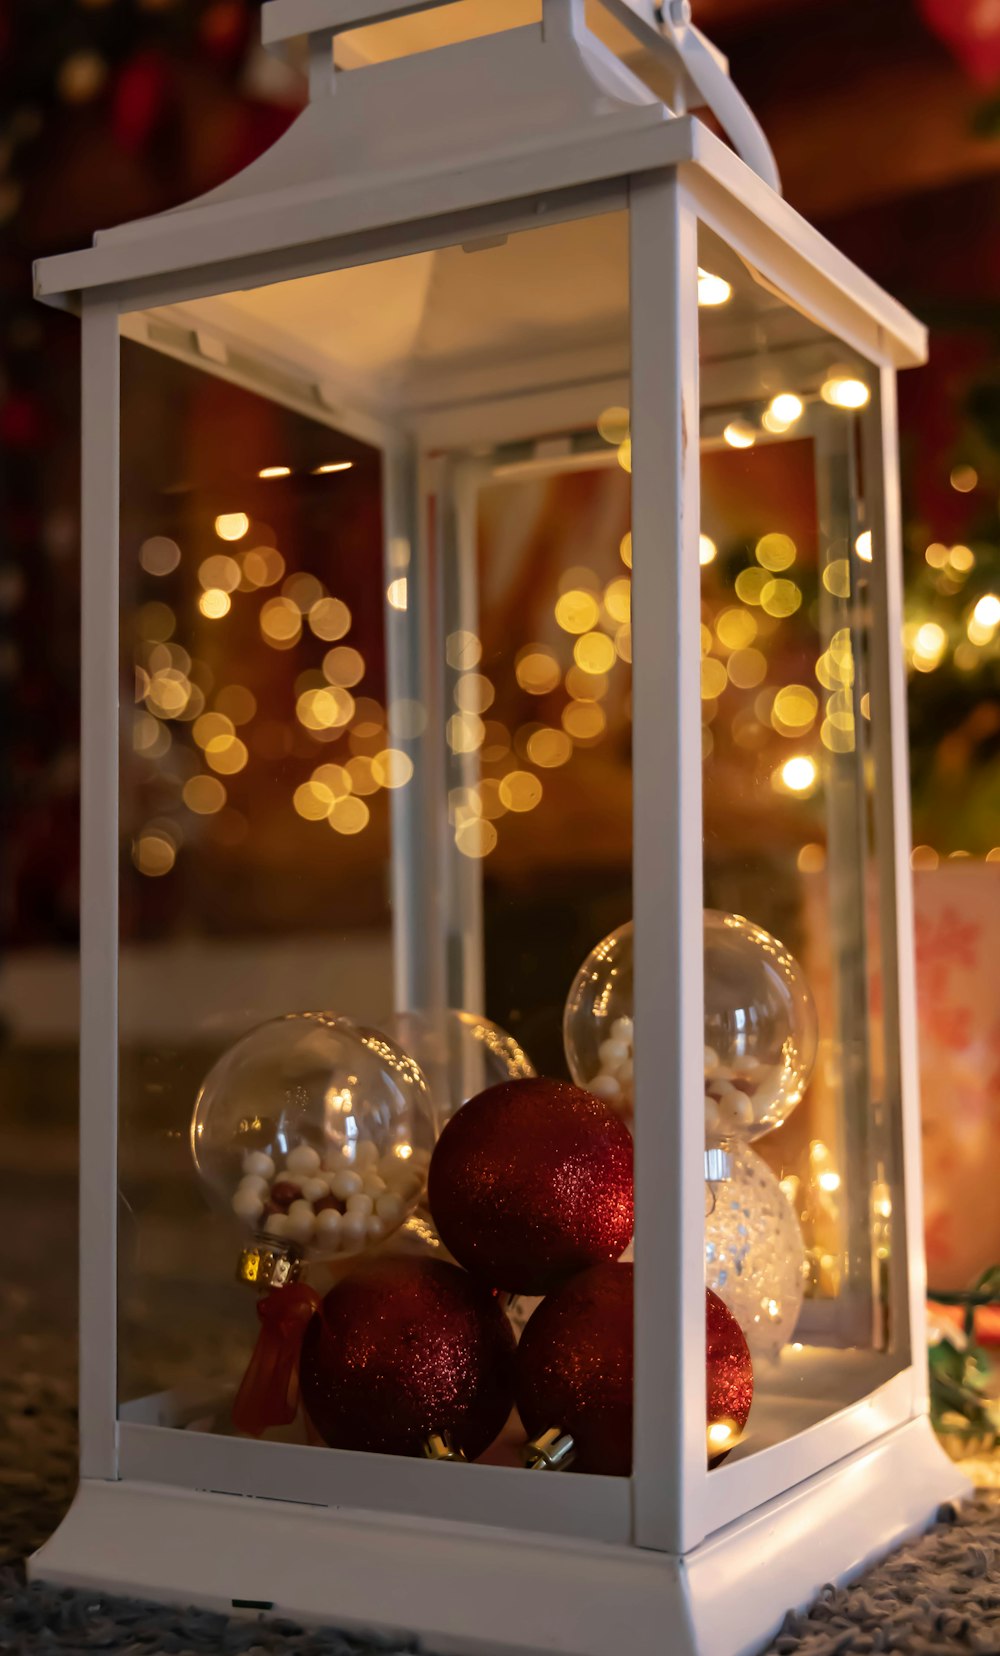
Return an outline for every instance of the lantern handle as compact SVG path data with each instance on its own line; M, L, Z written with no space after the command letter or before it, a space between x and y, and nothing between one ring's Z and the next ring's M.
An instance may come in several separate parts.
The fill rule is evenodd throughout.
M688 95L691 102L706 106L716 118L738 155L764 182L781 195L780 176L773 152L756 117L729 77L727 60L692 23L690 0L664 0L661 5L652 0L602 0L606 7L640 43L664 62L678 80L678 102ZM675 113L686 113L682 106Z

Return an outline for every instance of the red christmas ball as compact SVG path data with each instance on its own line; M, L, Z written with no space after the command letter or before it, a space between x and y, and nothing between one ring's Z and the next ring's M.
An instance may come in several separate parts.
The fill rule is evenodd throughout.
M443 1243L461 1264L492 1287L527 1295L546 1294L584 1267L618 1259L633 1233L633 1142L627 1127L607 1104L572 1084L544 1078L513 1080L491 1087L466 1103L445 1126L434 1152L428 1175L428 1203Z
M544 1299L528 1321L517 1350L515 1397L521 1420L530 1439L554 1427L574 1438L573 1470L614 1475L629 1475L632 1463L633 1373L633 1267L628 1264L597 1264L570 1279L559 1291Z
M753 1369L748 1345L738 1322L724 1302L713 1291L706 1289L707 1350L707 1411L709 1452L709 1466L716 1466L724 1460L746 1425L753 1399ZM729 1448L724 1447L727 1440L724 1429L729 1429ZM716 1442L720 1452L711 1453Z
M371 1261L344 1278L327 1294L303 1341L300 1374L302 1403L315 1428L331 1447L419 1457L432 1434L446 1434L469 1461L477 1458L501 1432L513 1405L514 1332L495 1297L458 1268L438 1259L392 1257Z
M625 1263L590 1267L543 1301L527 1323L517 1350L515 1396L520 1417L530 1439L554 1428L574 1439L573 1471L628 1476L632 1467L633 1397L633 1267ZM731 1448L747 1423L753 1396L753 1375L749 1350L735 1317L715 1294L706 1289L706 1385L710 1451L712 1425L729 1428ZM719 1464L730 1450L721 1448L708 1459L710 1467Z

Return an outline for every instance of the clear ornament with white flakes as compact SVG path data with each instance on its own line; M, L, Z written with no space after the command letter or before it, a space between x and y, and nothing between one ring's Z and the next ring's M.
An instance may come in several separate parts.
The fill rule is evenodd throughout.
M817 1050L817 1019L811 992L800 966L782 943L743 917L706 909L704 917L705 1033L704 1067L706 1140L711 1146L751 1140L781 1124L800 1101L810 1077ZM563 1033L567 1061L574 1080L612 1105L629 1122L634 1108L633 1067L633 925L629 921L605 938L589 954L573 982L564 1012Z
M393 1234L416 1209L439 1126L427 1084L417 1062L382 1032L327 1013L295 1013L259 1025L223 1054L202 1083L191 1121L192 1157L214 1205L233 1215L252 1236L240 1260L240 1276L262 1287L292 1281L302 1263L359 1254Z
M727 1305L742 1329L754 1361L777 1358L783 1346L792 1339L802 1304L809 1269L804 1243L795 1210L770 1167L749 1145L737 1144L731 1151L729 1176L712 1184L713 1203L705 1221L706 1283Z

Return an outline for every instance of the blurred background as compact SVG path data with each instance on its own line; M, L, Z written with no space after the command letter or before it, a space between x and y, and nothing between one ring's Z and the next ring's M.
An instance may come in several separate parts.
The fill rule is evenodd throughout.
M693 0L694 19L722 49L774 147L788 200L931 327L930 363L900 379L912 783L929 1277L940 1290L959 1289L1000 1257L994 1147L1000 1126L1000 1009L994 985L1000 898L1000 7L992 0L890 0L848 8L839 0ZM0 968L0 1197L9 1216L6 1312L30 1367L45 1371L45 1342L75 1319L76 1015L78 987L79 343L76 321L32 302L31 259L85 244L97 228L168 209L239 171L280 135L306 98L302 65L264 55L252 0L0 0ZM244 943L291 938L301 982L320 959L331 912L360 933L384 928L387 794L398 779L386 774L380 574L367 581L353 552L377 530L374 452L348 440L321 454L305 421L276 409L262 422L252 400L213 380L189 397L187 372L164 358L139 374L125 345L122 383L132 380L122 540L139 572L137 708L123 931L155 976L167 960L183 985L185 951L210 935L237 1004ZM572 887L627 839L628 797L609 784L606 813L578 845L561 833L546 852L537 776L568 821L576 808L564 755L528 721L513 738L521 766L494 814L469 831L469 855L485 856L487 907L506 918L486 1008L547 1068L553 980L560 993L597 934L563 937L558 958L543 945L572 908ZM547 507L587 565L586 532L612 549L602 582L625 576L616 551L628 517L623 477L590 494L578 484ZM315 743L338 735L307 701L332 680L351 700L350 806L330 816ZM494 645L513 639L510 681L528 698L544 695L555 663L513 625L522 601L514 590L509 611L493 605ZM267 671L249 683L239 655L260 657L258 627L229 636L226 683L215 682L214 631L236 592L259 591ZM198 463L220 430L260 479L240 502L253 526L252 547L215 471ZM564 730L613 784L615 723L581 695ZM281 554L315 532L331 483L337 487L337 579L327 591L305 559ZM504 768L519 710L470 706L460 717L485 721L483 758ZM495 511L484 501L482 539L501 564L512 535L523 549L531 512ZM294 496L268 493L267 463L290 452L311 476ZM304 628L290 616L308 613L327 676L290 658ZM627 867L617 888L603 867L607 930L628 912ZM252 784L256 763L286 781L283 815ZM169 474L186 478L186 499L157 520ZM132 1344L136 1388L144 1385L142 1338ZM167 1306L153 1331L162 1374ZM536 944L525 948L518 918L531 913ZM823 853L804 833L799 869ZM555 547L551 599L569 557ZM39 1316L38 1260L49 1262ZM221 725L203 723L208 691ZM136 1165L139 1185L158 1169Z

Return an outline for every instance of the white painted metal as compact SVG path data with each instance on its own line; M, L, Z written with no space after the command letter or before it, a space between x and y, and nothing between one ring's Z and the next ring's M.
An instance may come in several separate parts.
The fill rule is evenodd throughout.
M81 613L83 642L81 684L81 860L79 1401L81 1477L114 1478L117 1474L117 1176L118 1020L119 524L119 313L113 297L87 296L82 317Z
M633 720L633 872L635 940L635 1316L634 1519L637 1544L682 1553L702 1539L709 1522L705 1504L703 1077L701 747L700 716L700 513L697 270L697 226L691 206L675 176L662 174L633 182L630 206L630 269L632 348Z
M404 1633L420 1628L428 1648L452 1656L612 1656L626 1639L630 1656L751 1656L778 1626L785 1607L807 1603L825 1581L854 1575L893 1543L924 1526L937 1503L959 1494L963 1480L934 1444L926 1420L917 1420L820 1476L802 1483L681 1559L647 1550L529 1534L523 1530L374 1513L362 1508L325 1509L286 1501L257 1501L133 1482L85 1482L58 1534L29 1563L30 1575L70 1586L111 1588L169 1602L198 1602L223 1611L247 1604L310 1622ZM478 1469L420 1465L426 1483Z
M923 1355L926 1348L926 1272L922 1218L922 1157L915 968L906 679L903 651L903 565L898 433L895 374L883 367L876 386L865 454L866 498L874 552L870 568L873 610L872 704L881 703L881 712L873 722L876 765L876 834L881 846L883 880L880 901L883 1000L886 1029L885 1077L888 1100L898 1111L904 1213L893 1215L892 1245L905 1255L908 1305L895 1307L897 1322L906 1317L911 1355L911 1409L916 1413L927 1408L928 1377Z

